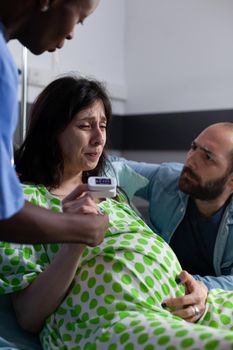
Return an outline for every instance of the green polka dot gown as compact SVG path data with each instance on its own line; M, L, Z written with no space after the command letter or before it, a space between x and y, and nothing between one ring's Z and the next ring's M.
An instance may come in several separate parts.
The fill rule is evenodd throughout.
M109 215L110 223L104 242L97 247L85 249L78 269L68 294L58 309L48 318L40 335L43 348L50 350L153 350L161 349L168 350L190 349L221 350L233 349L233 326L232 322L233 304L233 293L215 289L210 291L205 314L198 324L188 323L172 315L169 311L162 308L161 303L165 298L184 295L183 286L177 285L175 279L181 268L177 259L170 247L145 224L127 204L119 201L107 199L99 205ZM1 243L0 268L0 293L11 293L26 287L46 268L60 248L57 244L29 246L5 243ZM61 203L59 199L53 196L43 187L28 185L23 185L25 199L46 208L61 212Z

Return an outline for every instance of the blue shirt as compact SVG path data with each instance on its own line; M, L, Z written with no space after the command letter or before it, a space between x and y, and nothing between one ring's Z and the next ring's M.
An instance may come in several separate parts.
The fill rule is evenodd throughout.
M111 156L110 160L114 167L114 161L123 162L132 168L132 172L135 171L145 178L149 180L148 185L139 190L136 185L134 189L138 190L136 194L149 201L149 211L150 225L154 231L161 235L169 244L175 231L184 218L187 208L189 197L179 190L178 183L179 177L184 164L174 163L152 164L134 162L136 161L127 161L123 158L115 157ZM202 276L198 274L193 275L195 278L204 282L209 289L215 288L219 288L227 290L233 290L233 200L233 196L231 196L223 214L218 228L218 232L214 244L213 259L214 275L208 275ZM130 183L131 195L133 191L132 186L133 186L131 173L127 172L124 179L124 184ZM127 185L123 188L127 194Z
M184 218L178 226L173 235L169 243L176 254L183 269L187 270L190 274L198 274L201 276L216 276L213 263L213 258L215 243L220 223L226 207L226 205L209 218L203 217L199 212L193 200L190 198Z
M9 218L20 210L24 203L23 195L18 178L12 165L13 147L12 148L13 136L17 123L18 111L17 91L18 85L18 77L17 68L14 63L11 55L6 44L5 31L3 26L0 21L0 220Z

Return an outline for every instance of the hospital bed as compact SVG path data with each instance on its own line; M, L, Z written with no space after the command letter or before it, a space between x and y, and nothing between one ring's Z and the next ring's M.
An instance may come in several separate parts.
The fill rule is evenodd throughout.
M42 350L38 336L29 333L22 330L17 323L11 300L9 295L1 295L0 298L0 349L9 350ZM9 342L9 346L3 345L3 341L1 344L1 340L5 340L5 341Z

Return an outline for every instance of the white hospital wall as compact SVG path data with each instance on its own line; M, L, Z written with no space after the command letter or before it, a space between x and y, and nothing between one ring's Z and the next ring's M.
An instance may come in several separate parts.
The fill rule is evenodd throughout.
M126 0L127 8L126 34L127 38L126 44L127 74L126 78L128 91L128 97L126 109L127 113L147 113L217 109L233 108L233 0Z
M40 56L29 55L30 79L31 86L29 100L33 100L41 87L41 82L47 83L46 79L50 78L67 71L77 71L97 78L106 81L113 97L114 107L114 112L119 114L148 113L211 109L233 108L233 0L101 0L99 7L85 22L84 27L78 25L75 31L75 38L70 42L66 42L65 46L56 56L46 53ZM11 41L10 45L19 66L21 62L21 49L19 44Z
M233 108L233 0L101 0L99 7L85 22L84 27L78 25L75 31L75 37L71 42L67 41L64 48L56 55L46 53L40 56L29 55L29 101L32 101L41 89L47 82L58 74L68 71L76 71L105 81L113 98L113 110L115 114L136 114L168 112ZM156 152L124 152L130 158L152 161L171 160L182 160L183 154L176 152ZM10 42L10 46L19 67L21 63L21 46L15 42Z
M162 112L173 112L207 110L224 109L233 109L233 0L144 0L126 0L126 76L128 96L125 110L129 114L142 114L149 113L154 114ZM126 151L122 153L126 158L151 162L175 161L184 162L186 151Z

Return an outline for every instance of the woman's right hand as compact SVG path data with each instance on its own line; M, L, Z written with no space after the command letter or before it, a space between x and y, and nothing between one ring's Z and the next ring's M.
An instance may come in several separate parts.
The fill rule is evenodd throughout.
M97 205L92 197L88 191L88 186L85 184L81 184L72 191L69 195L64 198L62 202L63 208L63 212L70 213L75 214L73 213L86 214L97 214L97 215L101 214L100 210L98 209Z
M94 247L100 244L104 240L105 234L108 228L109 222L108 215L103 213L98 209L97 205L91 195L88 191L88 186L83 184L82 184L72 191L68 196L64 198L63 203L63 210L65 214L68 214L68 225L73 227L75 231L74 233L79 232L77 236L78 240L74 239L72 241ZM77 227L75 224L77 221Z

